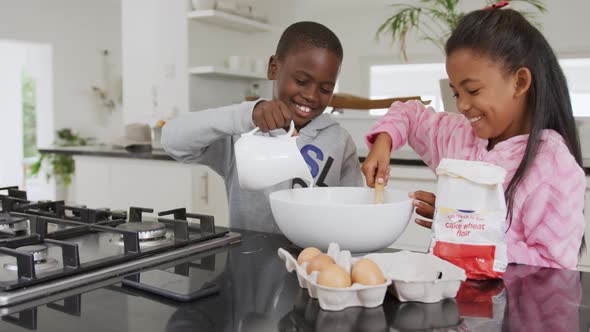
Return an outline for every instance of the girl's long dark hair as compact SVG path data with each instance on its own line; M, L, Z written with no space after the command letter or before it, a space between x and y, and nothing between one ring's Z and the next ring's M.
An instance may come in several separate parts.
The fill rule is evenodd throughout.
M527 108L532 114L532 126L523 158L505 192L508 213L507 217L511 224L514 195L519 185L523 180L538 151L541 131L545 129L553 129L561 135L578 164L582 167L582 155L565 76L552 49L542 34L518 12L510 9L476 10L463 17L446 43L446 53L447 57L454 51L460 49L470 49L480 54L501 62L508 73L512 73L525 66L532 74L532 81L527 100ZM581 249L585 247L584 239L582 239Z

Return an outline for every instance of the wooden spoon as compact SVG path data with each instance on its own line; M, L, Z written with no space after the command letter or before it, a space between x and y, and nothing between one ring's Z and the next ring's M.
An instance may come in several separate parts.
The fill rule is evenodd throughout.
M384 202L384 189L385 185L384 185L383 181L376 181L375 184L375 204L383 204Z

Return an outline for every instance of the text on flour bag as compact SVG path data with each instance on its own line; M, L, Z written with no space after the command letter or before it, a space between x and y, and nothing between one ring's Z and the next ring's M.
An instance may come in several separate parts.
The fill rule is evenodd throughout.
M498 166L483 162L443 159L437 168L438 182L433 223L433 254L438 256L464 269L468 279L485 279L501 277L505 271L507 260L505 235L506 225L506 207L503 188L506 171Z

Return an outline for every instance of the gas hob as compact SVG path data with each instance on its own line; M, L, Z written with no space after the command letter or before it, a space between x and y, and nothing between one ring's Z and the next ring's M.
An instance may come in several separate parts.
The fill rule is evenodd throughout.
M0 214L0 309L54 294L79 286L85 285L151 267L162 263L227 245L240 241L241 235L215 225L213 216L201 214L188 213L183 207L153 214L153 209L131 206L128 211L118 211L105 208L88 208L84 206L70 206L61 201L29 201L25 192L15 187L0 188L2 207Z

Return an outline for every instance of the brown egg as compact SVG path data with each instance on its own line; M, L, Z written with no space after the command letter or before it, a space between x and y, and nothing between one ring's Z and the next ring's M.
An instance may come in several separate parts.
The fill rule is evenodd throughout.
M309 275L313 271L318 271L329 265L331 265L335 263L333 259L329 256L325 254L322 253L315 256L309 263L307 267L307 272Z
M339 288L343 288L350 287L352 283L350 275L343 268L336 264L332 264L320 270L317 281L318 284L329 287Z
M314 247L309 247L302 250L297 259L297 264L301 265L305 262L309 261L319 254L323 253L318 249Z
M356 262L352 267L352 283L358 283L364 285L377 285L382 284L386 281L381 270L378 265L371 260L365 258Z

